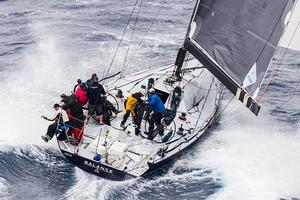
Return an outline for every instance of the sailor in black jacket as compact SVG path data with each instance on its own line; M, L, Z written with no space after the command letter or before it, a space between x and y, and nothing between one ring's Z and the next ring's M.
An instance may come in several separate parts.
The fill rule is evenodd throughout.
M102 124L104 123L103 116L103 100L105 97L106 93L102 85L98 82L98 78L97 77L93 77L92 81L89 83L87 91L87 96L89 101L88 108L88 112L87 121L89 121L90 116L94 114L96 111L97 119L98 119L100 124Z

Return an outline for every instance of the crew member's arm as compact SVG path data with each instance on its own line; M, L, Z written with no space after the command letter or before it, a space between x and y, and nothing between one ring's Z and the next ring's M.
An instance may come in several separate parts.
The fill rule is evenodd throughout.
M100 91L101 95L105 96L106 94L106 93L102 85L100 83Z
M150 96L146 102L147 105L151 107L151 106L155 104L155 100L151 95L151 98Z
M51 119L52 118L47 118L47 117L43 115L40 117L48 121L53 121L57 119L57 114L55 117Z
M60 112L56 111L52 118L49 118L43 115L40 117L48 121L54 121L58 119L59 119L60 115Z

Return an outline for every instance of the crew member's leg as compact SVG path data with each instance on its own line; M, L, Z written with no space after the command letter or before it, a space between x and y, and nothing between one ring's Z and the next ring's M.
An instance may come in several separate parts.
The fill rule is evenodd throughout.
M96 106L91 104L88 105L88 109L87 122L85 123L88 123L90 119L91 115L93 115L95 111Z
M99 121L99 124L102 124L100 125L104 124L103 115L103 104L99 104L95 106L96 113L98 117L97 117Z
M47 131L47 133L46 134L41 136L42 139L46 142L47 142L52 139L57 129L57 124L56 122L54 123L49 125Z
M130 110L126 110L126 112L120 125L122 128L124 126L130 114Z

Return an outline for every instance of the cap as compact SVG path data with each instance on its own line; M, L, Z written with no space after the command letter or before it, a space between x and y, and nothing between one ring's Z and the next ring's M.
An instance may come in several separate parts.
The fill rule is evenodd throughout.
M155 89L151 88L147 91L149 91L149 93L152 93L150 94L155 93Z

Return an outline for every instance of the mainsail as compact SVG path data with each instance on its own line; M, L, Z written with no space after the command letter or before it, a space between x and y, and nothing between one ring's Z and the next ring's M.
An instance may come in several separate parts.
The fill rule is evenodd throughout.
M258 114L260 107L255 100L257 96L259 89L265 75L272 57L282 35L286 24L285 24L288 13L293 7L295 0L202 0L197 2L186 39L183 47L195 57L215 76L241 101L255 114Z

